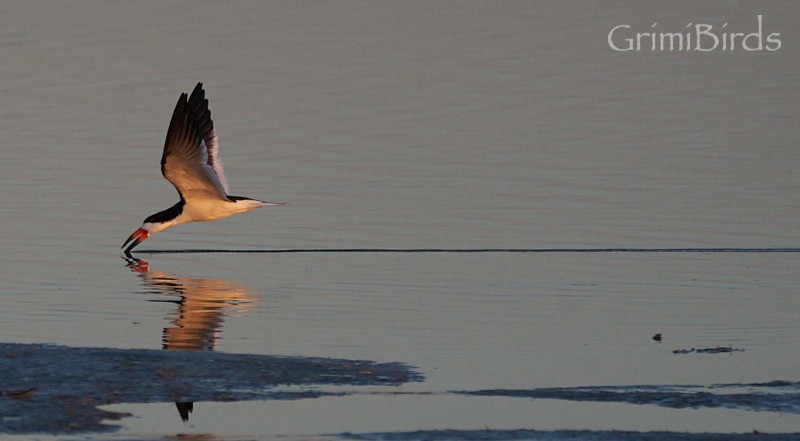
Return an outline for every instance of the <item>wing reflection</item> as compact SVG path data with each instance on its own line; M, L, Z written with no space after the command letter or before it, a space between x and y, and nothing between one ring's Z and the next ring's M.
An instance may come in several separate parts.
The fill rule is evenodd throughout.
M199 351L213 351L221 337L223 323L226 316L236 315L251 307L255 303L245 286L224 280L189 278L176 276L164 272L151 270L148 262L128 256L125 264L142 279L144 286L149 289L145 293L177 298L176 300L162 300L176 302L179 308L169 314L171 326L164 328L162 335L162 348L166 350ZM193 409L193 402L175 402L183 421L187 421Z

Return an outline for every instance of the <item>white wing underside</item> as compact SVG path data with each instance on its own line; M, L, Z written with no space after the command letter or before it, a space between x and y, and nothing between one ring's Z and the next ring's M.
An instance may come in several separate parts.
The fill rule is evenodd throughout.
M228 183L224 175L223 162L219 156L218 149L217 138L215 132L211 131L213 136L209 141L209 144L206 150L211 158L211 161L206 160L206 165L211 164L212 172L216 175L217 181L221 186L226 195L228 194L229 190ZM205 142L203 140L201 148L205 147Z
M227 200L227 186L220 161L215 162L213 167L209 164L207 159L208 155L204 141L198 147L198 155L187 156L171 155L167 157L164 177L174 185L179 192L186 200L195 199L218 199Z

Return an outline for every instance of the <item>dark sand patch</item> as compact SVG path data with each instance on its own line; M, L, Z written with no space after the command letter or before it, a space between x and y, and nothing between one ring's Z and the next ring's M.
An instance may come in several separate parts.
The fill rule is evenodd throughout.
M519 430L441 430L434 431L397 432L356 434L341 434L340 437L348 440L371 441L425 441L429 440L444 441L504 441L508 440L549 441L797 441L800 434L768 434L756 433L734 434L706 433L654 432L561 430L555 431Z
M103 420L115 420L127 415L101 410L97 406L120 403L216 401L313 398L331 394L311 389L296 392L276 391L275 387L284 385L317 386L323 385L352 386L398 385L407 382L422 381L423 377L405 364L318 358L272 356L210 352L188 352L132 349L78 348L50 345L0 343L0 433L22 434L29 433L73 433L89 431L114 431L118 426L103 424Z
M468 391L455 391L455 393L478 396L494 396L539 399L556 399L574 401L613 402L641 405L653 405L675 409L690 408L725 408L755 411L778 412L800 414L800 382L774 381L762 383L739 383L703 385L649 385L627 386L606 386L524 389L503 389Z

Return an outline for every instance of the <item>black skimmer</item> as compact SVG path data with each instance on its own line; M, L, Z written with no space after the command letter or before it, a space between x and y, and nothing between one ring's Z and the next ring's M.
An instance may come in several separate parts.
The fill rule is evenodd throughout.
M228 185L223 172L223 164L219 156L218 142L202 83L198 83L188 98L186 93L182 93L177 103L171 119L161 160L161 170L164 177L175 186L180 196L180 201L171 207L146 218L141 226L129 236L123 245L126 254L154 233L189 222L215 220L266 206L278 206L287 204L269 202L228 194Z

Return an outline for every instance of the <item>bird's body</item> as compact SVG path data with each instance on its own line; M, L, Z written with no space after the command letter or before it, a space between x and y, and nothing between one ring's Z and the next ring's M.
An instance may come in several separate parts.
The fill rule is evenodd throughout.
M187 222L216 220L269 205L285 205L285 203L274 203L228 194L228 185L224 175L222 162L219 156L217 139L202 83L198 83L189 97L184 92L180 97L174 110L168 131L161 161L162 175L174 185L180 196L180 201L171 207L146 218L142 225L123 244L126 253L155 233Z

